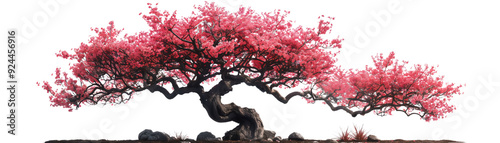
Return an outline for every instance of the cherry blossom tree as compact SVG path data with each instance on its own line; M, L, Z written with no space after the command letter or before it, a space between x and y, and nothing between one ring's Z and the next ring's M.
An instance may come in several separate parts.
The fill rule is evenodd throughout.
M301 96L309 103L321 102L329 106L332 111L343 110L354 117L372 112L383 116L399 110L409 116L414 114L427 121L443 118L456 108L447 102L455 95L462 94L460 90L462 86L443 82L443 76L436 76L436 67L424 65L408 65L407 61L395 60L394 52L385 57L381 54L373 57L374 65L361 70L352 69L346 70L335 64L336 49L341 48L341 39L328 39L323 36L331 32L333 17L320 16L318 26L313 28L294 26L294 22L286 19L289 12L278 10L271 12L258 13L249 8L241 7L237 12L229 12L213 3L207 3L196 7L191 16L178 18L175 12L161 11L154 5L148 4L151 11L147 14L141 14L151 29L140 33L120 36L121 30L115 28L112 20L107 28L93 28L96 34L87 41L71 51L60 51L57 56L73 61L69 74L56 68L54 84L44 81L40 86L50 94L51 106L59 106L73 110L85 105L127 103L138 92L146 90L163 94L166 98L171 99L183 94L194 93L199 95L201 103L212 120L219 122L238 122L238 126L225 134L224 140L262 139L264 130L263 124L256 110L237 106L233 103L229 104L221 103L221 97L231 91L234 85L243 84L273 96L285 105L292 97ZM302 89L283 95L275 88L294 88L300 85ZM204 89L206 83L216 83L209 89Z

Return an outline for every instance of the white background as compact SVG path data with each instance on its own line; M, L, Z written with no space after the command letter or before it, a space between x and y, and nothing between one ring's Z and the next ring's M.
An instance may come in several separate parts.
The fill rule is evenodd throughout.
M289 18L298 24L312 27L317 26L317 17L322 14L336 17L332 37L339 36L344 39L342 52L338 57L342 66L346 68L360 68L372 64L370 56L380 53L388 54L391 50L396 53L396 58L409 61L413 64L439 65L438 74L445 75L445 81L467 85L462 89L465 94L457 96L451 102L459 108L447 118L437 121L426 122L415 116L407 117L402 113L396 113L392 116L381 117L371 114L354 118L342 111L333 112L322 104L308 104L300 98L292 99L289 104L284 105L277 101L273 97L243 85L235 87L234 91L222 98L224 103L235 102L239 106L255 108L260 114L266 129L276 131L279 136L286 137L295 131L310 139L322 139L337 138L341 130L355 126L363 126L366 130L384 140L395 139L449 139L468 142L476 142L497 140L497 131L500 126L497 105L500 91L499 54L500 26L498 3L488 3L480 1L352 1L320 1L306 2L284 1L258 1L246 2L235 0L224 0L215 2L229 10L236 10L239 5L250 6L259 12L265 12L280 9L292 11ZM7 29L16 28L20 34L17 60L18 64L17 74L19 78L16 137L7 133L8 126L1 125L0 140L8 142L43 142L49 140L76 139L114 139L119 140L136 139L139 132L147 128L157 131L162 131L170 134L181 133L193 138L203 131L210 131L220 138L227 131L235 127L236 123L218 123L211 120L199 102L199 98L194 94L183 95L169 101L158 93L142 92L128 104L117 106L87 106L69 113L66 109L50 107L47 93L35 83L54 79L50 75L58 67L68 70L68 62L58 58L53 54L61 50L68 50L78 47L81 42L86 42L91 34L90 27L105 27L112 19L118 28L125 28L124 33L133 33L149 29L139 14L148 12L146 2L132 1L71 1L41 0L39 1L1 1L1 37L7 37ZM172 11L177 10L180 16L190 14L195 4L203 4L203 1L164 1L159 3L159 9ZM7 104L6 61L0 63L2 75L0 85L1 89L0 122L6 124L8 111ZM0 55L6 59L6 38L2 38Z

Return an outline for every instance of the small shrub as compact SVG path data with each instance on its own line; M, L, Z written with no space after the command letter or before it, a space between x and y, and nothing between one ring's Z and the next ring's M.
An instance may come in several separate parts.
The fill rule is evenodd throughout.
M339 141L351 141L352 139L348 131L348 129L346 129L344 133L341 129L341 134L339 136Z
M364 128L362 127L358 129L355 125L354 127L355 131L353 133L351 138L354 140L359 141L366 141L368 139L368 135L366 131L362 129Z
M188 139L188 136L187 135L183 135L182 132L180 133L175 133L175 139L180 141L184 141Z

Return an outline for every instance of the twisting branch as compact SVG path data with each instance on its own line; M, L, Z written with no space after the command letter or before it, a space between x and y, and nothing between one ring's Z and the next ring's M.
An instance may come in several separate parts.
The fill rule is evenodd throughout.
M284 97L276 90L272 89L268 86L262 83L256 83L252 84L247 84L249 85L253 85L255 86L262 91L272 95L279 101L285 104L287 104L291 98L297 96L301 96L305 98L316 100L320 100L325 101L326 104L330 107L332 111L343 110L355 117L359 114L363 115L373 110L373 108L368 109L370 110L362 111L353 111L348 108L344 106L334 106L329 98L335 98L331 96L327 96L326 98L316 98L319 96L313 95L315 94L310 91L306 91L302 92L301 91L297 91L290 93Z
M416 109L420 109L421 107L406 103L398 104L382 104L372 103L379 100L364 100L356 98L349 99L352 101L356 101L363 102L368 104L363 107L362 110L352 111L349 107L343 106L338 105L338 106L333 105L333 102L337 102L338 99L332 96L334 93L329 94L325 97L321 97L315 94L314 94L312 90L306 91L298 91L292 92L286 95L287 96L282 96L278 91L271 88L271 87L260 81L253 80L248 77L244 76L231 76L232 79L237 79L243 81L248 85L257 87L261 91L272 95L279 101L285 104L287 104L292 97L299 96L315 101L324 101L330 108L333 111L343 110L348 113L353 117L355 117L358 115L364 115L375 110L382 110L387 107L396 109L396 111L403 111L396 108L403 106ZM422 115L417 113L409 113L405 112L408 116L413 115L417 115L422 117L426 114ZM363 95L356 95L358 96L366 96L364 92L358 92ZM388 98L395 98L392 96ZM336 92L337 90L333 91Z
M192 92L200 92L201 88L193 87L184 87L176 89L171 93L163 87L158 85L153 85L148 88L148 90L153 93L157 91L161 93L168 99L172 99L174 98L178 95L184 94Z

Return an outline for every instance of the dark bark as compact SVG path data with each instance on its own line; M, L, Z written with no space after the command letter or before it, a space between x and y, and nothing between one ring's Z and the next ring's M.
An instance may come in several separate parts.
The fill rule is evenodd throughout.
M262 139L264 131L263 124L258 113L253 109L247 108L243 108L238 106L233 103L227 104L221 104L221 96L222 96L232 90L232 86L242 82L235 80L228 80L226 81L221 81L209 91L204 93L205 94L200 95L200 99L203 106L206 110L208 114L214 121L221 122L226 122L233 121L239 123L237 127L232 130L228 131L223 138L225 140L249 140Z

